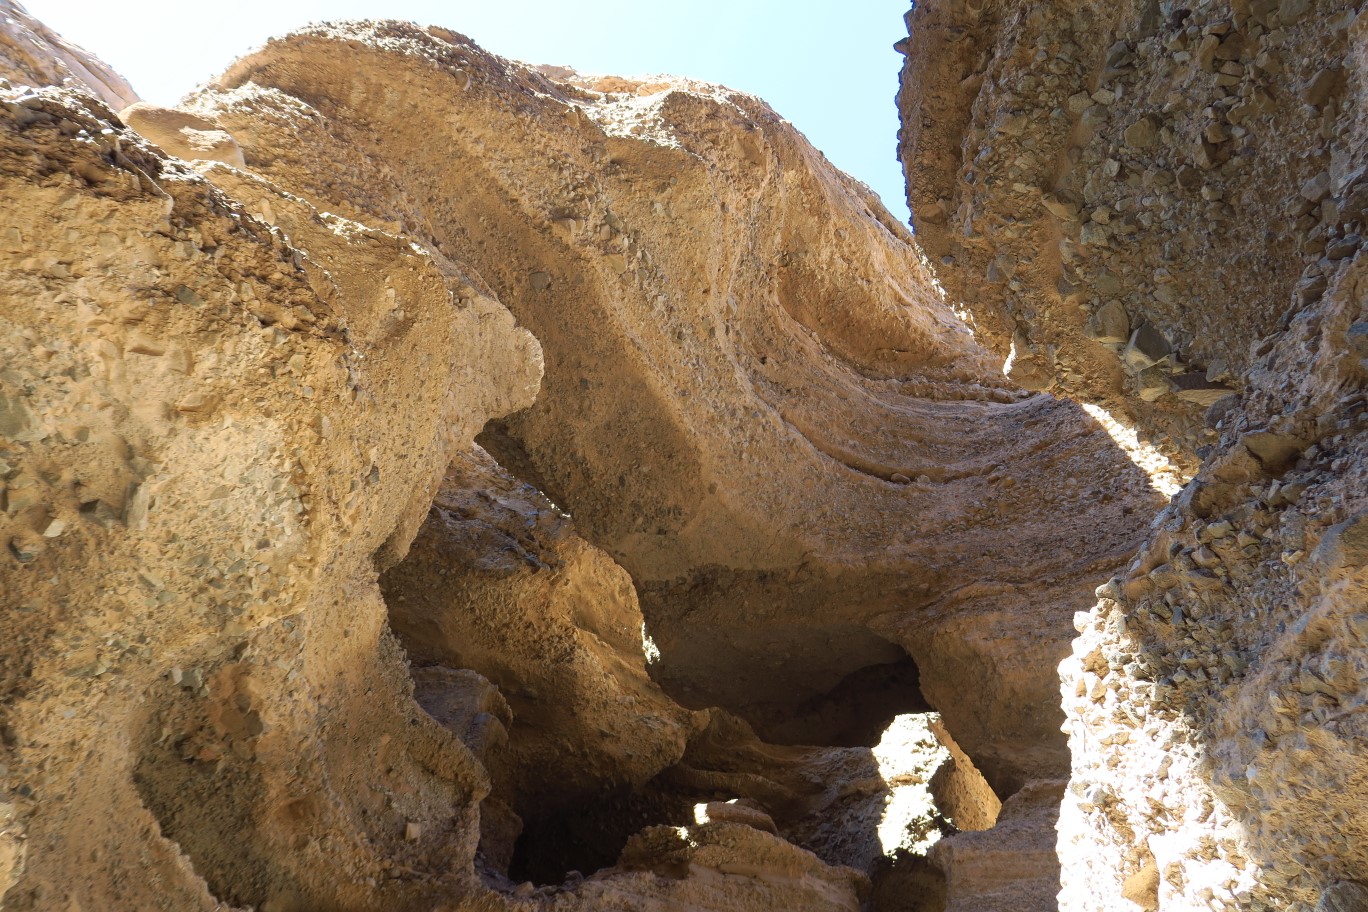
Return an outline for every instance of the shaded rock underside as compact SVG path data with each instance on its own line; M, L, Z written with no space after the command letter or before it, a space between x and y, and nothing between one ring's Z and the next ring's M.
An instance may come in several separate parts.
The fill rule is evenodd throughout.
M394 23L317 26L265 45L172 111L144 104L107 68L0 0L0 295L0 737L0 902L13 909L1050 909L1304 908L1351 901L1362 878L1365 542L1363 453L1368 322L1358 290L1360 24L1351 4L1027 5L1008 0L927 0L910 13L900 112L916 238L758 99L692 80L595 78L498 59L453 32Z

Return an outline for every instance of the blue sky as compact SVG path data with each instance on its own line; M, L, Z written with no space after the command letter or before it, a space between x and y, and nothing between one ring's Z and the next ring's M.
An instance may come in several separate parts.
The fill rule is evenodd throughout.
M910 0L691 0L681 3L620 0L248 0L159 3L132 6L107 0L20 0L31 13L64 36L108 61L148 101L168 105L268 38L312 21L357 18L397 18L444 26L469 36L490 52L530 62L572 66L583 71L625 75L672 73L720 83L761 96L796 126L838 166L870 185L898 218L907 219L902 176L895 156L897 116L894 98L901 59L891 45L905 35L902 18Z

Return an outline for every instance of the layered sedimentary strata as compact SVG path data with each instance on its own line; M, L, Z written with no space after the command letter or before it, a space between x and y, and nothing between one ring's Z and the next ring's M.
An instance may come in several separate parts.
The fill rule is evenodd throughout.
M93 93L115 111L138 101L138 97L129 84L101 60L70 44L31 16L14 0L0 0L0 78L31 86L62 85L79 88Z
M620 866L573 889L518 893L482 881L481 816L499 820L483 758L491 724L453 728L462 705L415 702L408 666L390 633L376 573L404 557L451 458L465 454L482 423L530 403L542 368L537 342L445 259L393 234L319 211L242 173L233 176L290 229L288 239L185 166L159 156L87 95L12 91L3 124L6 199L4 449L3 816L0 893L7 908L531 908L857 908L863 875L829 865L774 835L725 819L636 844ZM466 691L497 714L500 703L465 672ZM434 693L433 675L416 675L419 700Z
M1200 473L1158 517L1130 569L1099 590L1100 603L1077 619L1080 636L1061 672L1074 770L1060 820L1064 909L1306 909L1351 904L1368 872L1363 852L1365 782L1356 752L1364 727L1364 471L1368 317L1359 288L1363 210L1362 19L1356 4L1299 2L1034 4L931 1L910 12L904 77L902 150L918 232L949 290L969 301L982 337L1002 351L1015 348L1014 376L1128 413L1178 459L1202 458Z
M1061 762L1049 669L1065 648L1067 603L1012 619L1012 607L1104 578L1128 551L1151 492L1077 408L1014 392L936 293L908 235L758 101L701 84L558 80L485 54L458 36L396 24L312 31L269 47L184 112L133 105L119 116L79 88L0 87L5 366L0 381L4 787L0 893L7 908L775 908L856 910L893 855L923 852L945 831L991 827L999 804L971 755L1003 790ZM1043 498L1101 497L1118 525L1049 550L1026 481L1099 465L1119 470L1105 492L1061 485ZM583 539L542 494L506 474L471 443L492 419L518 414L481 438L575 514ZM687 710L650 681L636 585L647 594L666 684L689 696ZM818 730L847 745L774 747L716 702L799 739ZM871 751L873 736L924 689L946 721L908 721ZM888 707L838 727L842 706L872 680ZM961 548L906 520L934 504L965 535ZM591 877L569 872L566 845L595 836ZM15 69L30 84L83 78L97 63L61 70ZM991 547L982 522L1027 530L1012 550ZM768 690L746 665L773 658ZM544 887L509 879L542 863ZM352 75L323 70L344 47ZM1019 558L1039 563L1040 580L1011 566ZM553 370L535 411L544 353ZM406 133L386 118L415 111ZM733 579L741 611L723 602ZM790 488L774 476L802 466Z
M830 169L797 133L754 98L688 81L636 82L541 72L492 57L452 33L391 25L316 28L269 44L192 101L193 111L238 137L250 169L323 207L408 230L471 267L543 343L548 369L538 402L480 437L497 458L574 513L580 533L623 565L639 588L648 626L663 656L655 677L689 707L728 706L768 733L863 669L915 659L924 692L959 741L1005 794L1036 774L1059 775L1065 766L1052 667L1067 651L1068 618L1133 547L1155 503L1147 481L1080 408L1013 390L942 298L910 237L857 185Z
M1363 890L1365 650L1368 330L1358 253L1363 226L1359 15L1350 3L1019 4L1009 0L927 0L909 14L902 139L916 239L758 99L686 79L628 80L506 62L452 32L387 22L317 27L267 44L177 110L145 106L106 68L0 0L0 545L0 900L6 908L327 909L1047 909L1073 909L1350 908ZM1165 482L1137 454L1149 439L1174 463Z

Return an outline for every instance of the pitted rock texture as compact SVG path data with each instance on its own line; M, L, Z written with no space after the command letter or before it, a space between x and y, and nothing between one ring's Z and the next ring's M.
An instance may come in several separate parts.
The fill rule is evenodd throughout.
M216 173L290 228L288 239L196 173L160 156L89 96L46 89L10 97L2 117L5 212L5 368L0 380L5 560L0 570L4 749L0 892L6 909L442 908L857 909L864 875L828 865L777 836L725 821L688 832L674 843L637 847L629 860L572 889L522 890L482 879L480 805L491 789L479 733L447 727L460 705L419 707L376 577L404 557L451 458L465 454L485 421L529 404L541 373L540 347L509 313L439 255L398 236L327 214L240 171ZM418 674L419 698L432 694L432 677Z
M650 910L1050 908L1080 909L1339 909L1357 903L1366 871L1364 770L1368 321L1360 293L1361 23L1346 2L1019 5L1009 0L928 0L910 14L903 139L918 241L757 99L690 80L602 78L502 61L452 32L393 23L321 26L269 43L176 111L140 106L118 81L7 3L0 54L0 324L0 900L6 908ZM1166 506L1099 406L1137 424L1193 480ZM1048 851L1057 811L1059 875Z
M1333 881L1363 878L1364 781L1358 749L1365 727L1365 572L1365 446L1368 442L1368 404L1362 391L1366 371L1343 342L1345 330L1368 316L1354 289L1364 266L1357 261L1344 265L1323 297L1301 313L1250 374L1248 406L1227 417L1219 452L1157 521L1151 539L1125 575L1098 592L1103 598L1092 613L1080 616L1075 658L1062 666L1075 770L1061 825L1066 908L1085 909L1119 893L1147 908L1184 908L1201 901L1236 909L1311 909Z
M917 230L950 293L968 302L982 335L1003 353L1015 346L1014 374L1129 415L1176 456L1200 456L1200 472L1156 519L1148 540L1126 573L1099 589L1096 609L1079 615L1074 656L1060 667L1074 769L1059 821L1063 909L1306 909L1335 907L1364 879L1365 779L1357 748L1365 726L1364 550L1366 318L1361 289L1364 23L1357 4L1297 2L1033 4L928 0L908 15L902 145Z
M1358 248L1365 199L1340 124L1353 113L1351 56L1358 6L1345 2L1279 4L1271 2L1021 4L999 0L931 1L908 13L901 149L918 234L952 297L969 302L980 334L1003 356L1013 355L1012 375L1030 388L1055 389L1127 414L1175 458L1195 469L1194 454L1216 438L1200 421L1205 408L1241 392L1264 343L1286 328L1286 314L1313 303L1340 264Z
M188 113L133 106L125 123L81 87L0 88L0 275L7 301L0 380L1 612L0 898L11 909L859 909L891 851L919 851L944 832L992 825L998 800L969 757L981 753L999 789L1062 762L1048 675L1068 635L1057 595L1104 578L1130 549L1151 492L1079 409L1011 389L936 293L908 235L758 101L700 84L562 83L485 54L457 36L397 25L363 25L288 38L241 66ZM867 667L928 668L920 684L944 710L896 765L866 746L773 747L723 710L684 709L649 680L642 618L627 569L657 597L656 637L670 646L678 679L705 681L778 643L794 695L747 697L750 678L720 688L737 709L777 726L787 704L831 727L820 698ZM1075 529L1074 548L1056 554L1022 505L1090 496L1121 520L1110 535ZM509 875L610 822L602 870L520 883ZM319 69L343 46L356 64L335 87L376 119L368 128L338 99L268 87L267 72ZM581 518L581 539L543 495L506 475L471 443L490 420L515 415L484 437ZM757 594L754 612L731 613L701 581L741 573ZM968 538L964 553L905 520L935 502ZM814 604L841 592L853 598L792 624L774 612L795 591ZM1016 554L999 554L978 519L1028 530ZM1062 476L1101 463L1118 473L1104 491L1066 484ZM691 670L689 636L741 647ZM390 129L402 86L426 122ZM808 468L795 490L765 480L786 459ZM547 414L534 412L545 351L555 370ZM700 625L681 623L691 602L667 591L697 581ZM550 340L541 346L495 295L527 303L522 321ZM960 563L983 579L942 592ZM1032 473L1062 480L1044 495L1026 489ZM832 647L807 668L793 645ZM1011 563L1024 556L1044 567L1039 584ZM558 178L529 162L559 156ZM583 380L613 394L575 398ZM430 141L460 123L443 153ZM888 551L871 578L863 562Z
M44 89L7 107L43 116L4 116L4 324L3 584L4 777L17 826L31 848L5 896L6 907L207 908L209 892L235 905L310 902L360 908L375 904L391 851L419 869L449 873L446 858L473 853L450 809L488 790L484 770L415 708L385 622L372 555L403 550L445 466L487 419L530 403L541 371L538 345L496 301L459 296L462 276L400 238L317 212L278 195L279 207L299 206L300 229L288 241L194 173L153 153L88 96ZM379 780L368 752L339 750L332 731L360 728L391 747ZM451 364L441 381L415 386L405 364ZM404 847L404 819L422 820L430 838ZM117 874L150 867L163 872L159 881ZM309 835L326 830L338 841L326 846ZM403 796L389 802L361 782ZM482 365L462 380L453 365ZM402 301L402 321L387 306Z

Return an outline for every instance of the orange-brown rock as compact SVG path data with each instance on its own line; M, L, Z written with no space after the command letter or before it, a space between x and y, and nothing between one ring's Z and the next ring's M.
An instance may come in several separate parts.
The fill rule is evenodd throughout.
M480 438L498 458L571 511L582 534L631 572L662 660L654 675L687 706L723 705L748 715L762 735L863 668L913 657L926 694L962 745L1005 792L1034 775L1064 770L1052 668L1066 652L1067 618L1133 546L1153 498L1146 480L1087 415L1069 404L1012 390L937 291L912 239L857 185L832 170L798 134L754 98L688 81L641 84L547 75L491 56L451 33L389 24L318 28L271 43L192 101L193 110L238 138L250 169L330 210L412 231L479 274L542 343L548 368L538 402ZM391 86L402 84L422 105L403 104Z

